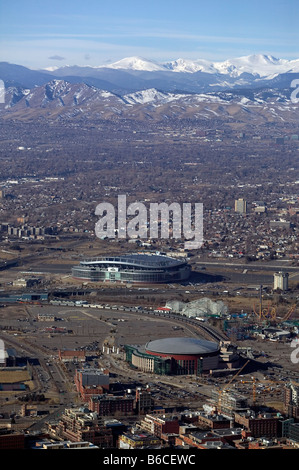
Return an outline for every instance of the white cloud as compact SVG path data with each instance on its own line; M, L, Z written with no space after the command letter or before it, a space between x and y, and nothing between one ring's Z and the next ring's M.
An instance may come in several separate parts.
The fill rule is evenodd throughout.
M59 56L60 55L56 55L48 57L48 59L53 60L59 61L66 60L65 57Z

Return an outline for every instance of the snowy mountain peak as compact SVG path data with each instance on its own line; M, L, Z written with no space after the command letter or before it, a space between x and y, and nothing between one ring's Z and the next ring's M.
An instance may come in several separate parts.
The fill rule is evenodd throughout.
M145 71L158 71L165 70L164 66L159 64L155 62L141 57L135 56L131 57L130 57L122 59L116 62L109 65L106 65L107 68L122 69L138 70Z
M227 60L223 62L218 62L214 64L220 73L228 73L232 76L238 76L244 73L249 73L253 75L258 75L261 77L265 77L277 74L291 72L299 72L299 60L295 61L289 61L285 59L278 59L270 55L258 54L245 56Z
M210 61L203 59L199 59L193 60L180 58L173 61L159 64L158 62L135 56L122 59L104 67L115 69L120 69L132 71L145 71L150 72L157 71L161 72L168 71L186 73L191 73L202 72L212 74L225 74L233 77L237 77L244 73L248 73L257 76L264 77L271 76L282 73L293 72L299 72L299 60L290 61L285 59L278 59L271 55L261 54L252 54L254 55L244 56L223 61Z
M216 71L214 67L213 63L203 59L193 60L179 58L176 60L169 63L165 64L165 68L166 68L175 72L179 72L194 73L199 71L209 73L215 73Z
M252 54L254 55L244 56L243 56L238 59L243 59L248 62L250 63L263 64L276 63L280 60L271 55L261 54Z
M124 58L116 62L109 64L94 66L72 66L66 65L60 68L52 68L45 69L48 73L52 73L61 76L73 75L86 76L92 76L93 70L98 73L107 69L122 70L130 72L138 71L149 72L165 72L186 73L190 74L200 72L217 75L226 75L232 78L237 78L244 73L250 74L258 78L263 78L272 77L285 73L299 73L299 59L291 60L277 58L271 55L263 54L254 54L247 56L243 56L222 61L211 61L204 59L191 59L181 58L168 62L161 63L141 57L135 56Z
M165 101L170 101L172 96L170 93L163 93L154 88L143 90L140 91L128 94L123 97L127 103L132 104L137 104L135 103L144 104L152 104L156 102L161 103Z

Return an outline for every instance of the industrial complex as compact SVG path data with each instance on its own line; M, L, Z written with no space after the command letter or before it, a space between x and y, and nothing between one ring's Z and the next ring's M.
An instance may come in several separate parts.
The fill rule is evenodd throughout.
M190 275L191 269L186 260L179 260L160 254L141 254L137 253L128 255L103 257L90 260L81 261L80 265L72 267L72 276L77 279L88 281L109 282L142 283L159 283L178 282L188 279Z

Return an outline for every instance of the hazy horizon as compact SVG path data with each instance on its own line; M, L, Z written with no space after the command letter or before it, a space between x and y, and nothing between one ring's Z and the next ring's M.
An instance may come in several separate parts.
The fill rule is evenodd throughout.
M36 1L14 0L16 1L0 5L0 43L1 51L0 60L37 69L65 65L96 66L108 64L129 57L136 56L159 62L171 61L180 58L193 60L200 59L219 61L255 54L265 54L284 59L292 60L299 58L299 34L297 24L297 4L294 0L278 1L266 0L262 2L255 0L245 3L234 0L227 2L217 0L209 4L192 0L187 0L183 5L179 2L162 1L153 0L148 6L134 0L126 2L116 0L112 6L107 2L91 0L85 3L67 0L63 2L53 0L50 4Z

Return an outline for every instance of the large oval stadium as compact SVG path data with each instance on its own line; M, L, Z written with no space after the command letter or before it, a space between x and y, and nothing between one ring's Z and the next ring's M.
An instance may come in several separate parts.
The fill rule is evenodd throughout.
M173 338L164 338L148 342L144 347L128 346L125 347L126 353L126 359L134 366L141 370L158 374L176 375L191 374L199 375L203 372L219 368L218 367L220 348L218 343L198 338L190 337L177 337Z
M118 256L103 257L90 260L81 261L79 265L72 268L72 275L74 278L86 281L103 282L145 283L160 283L177 282L185 280L190 276L191 269L186 260L179 260L160 254L141 254L137 253Z

